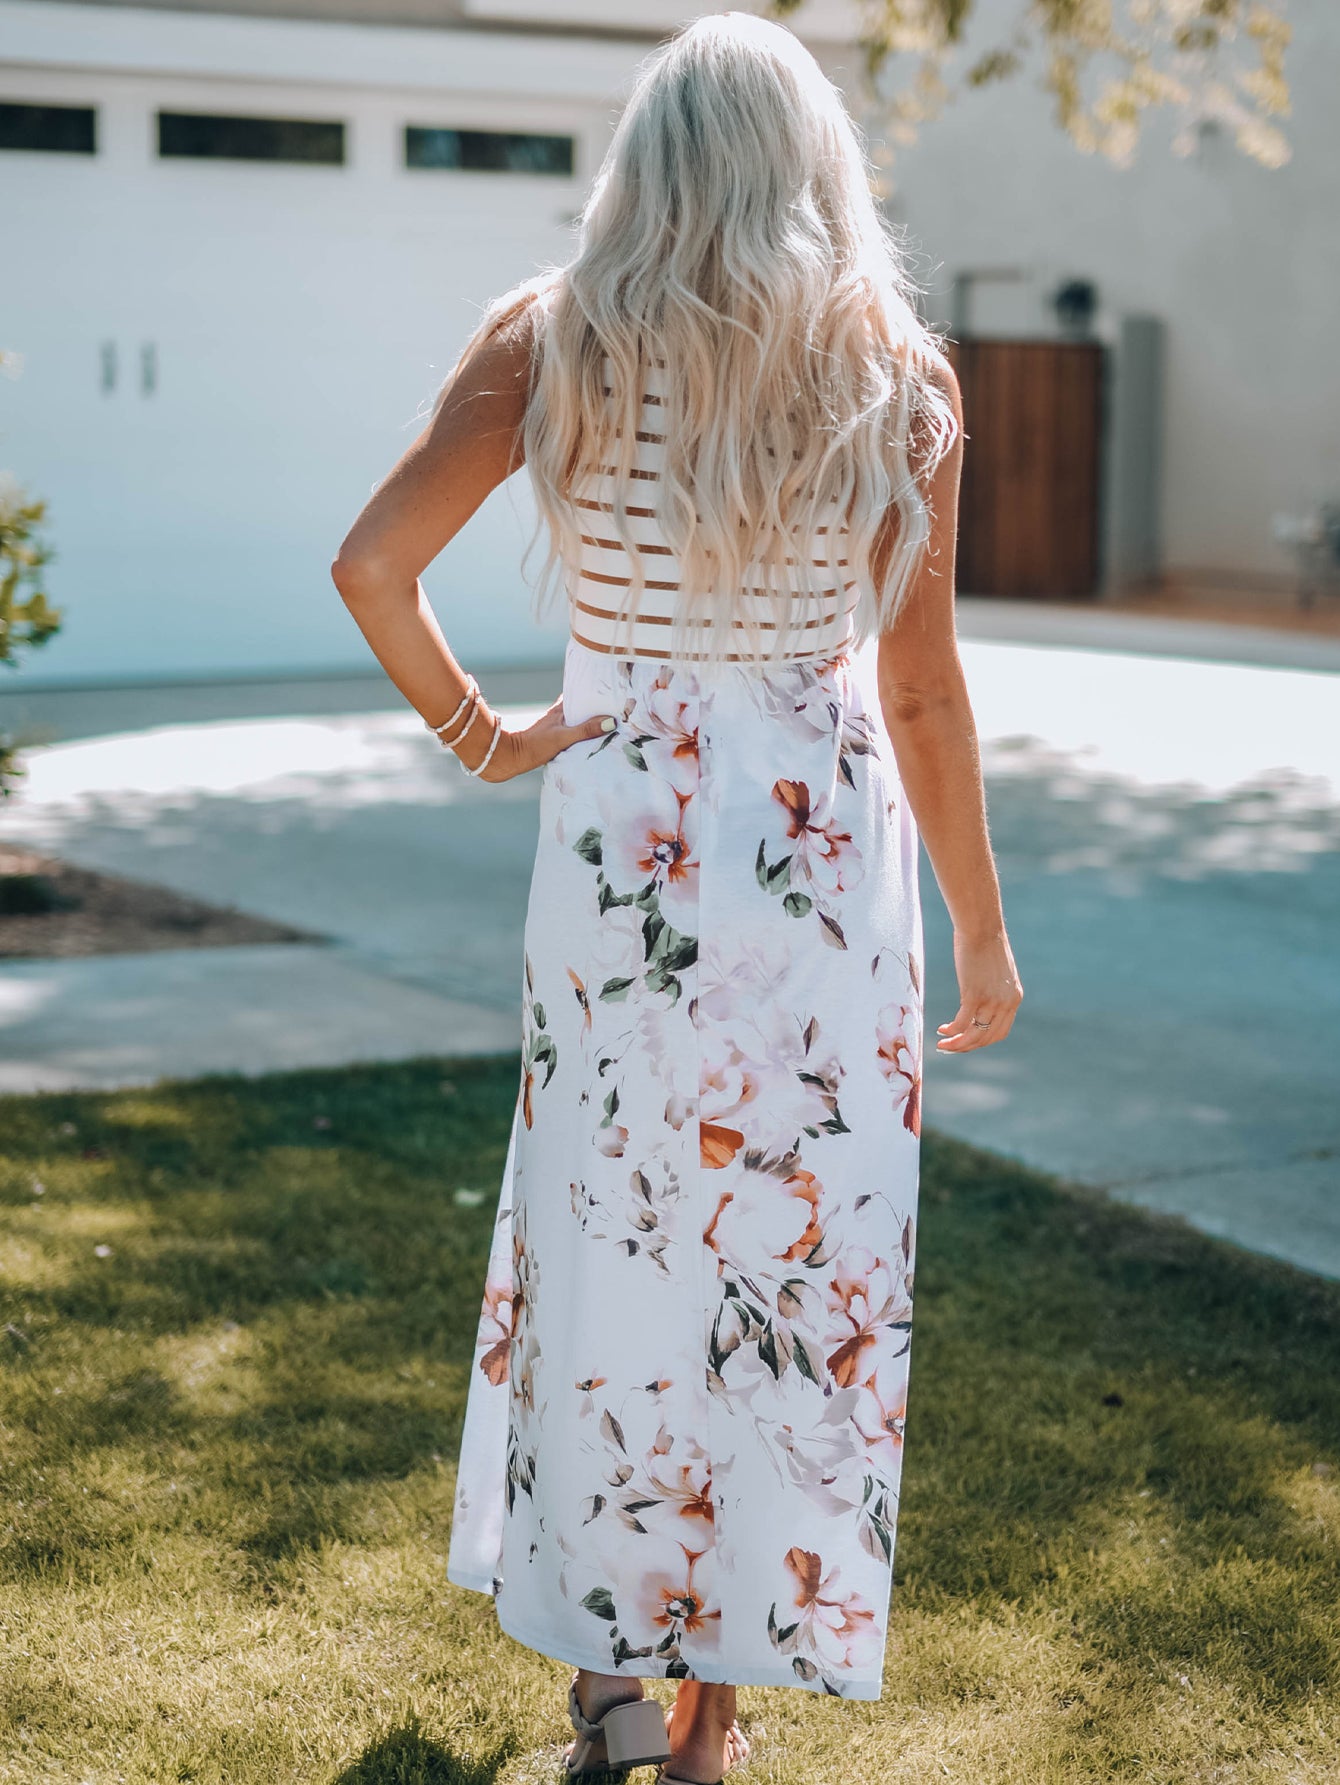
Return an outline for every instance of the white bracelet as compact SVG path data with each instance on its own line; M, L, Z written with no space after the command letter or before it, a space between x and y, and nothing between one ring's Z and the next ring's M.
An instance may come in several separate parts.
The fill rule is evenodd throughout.
M453 737L449 739L444 738L440 740L445 747L454 749L465 737L473 726L483 707L482 697L476 689L476 696L469 716L463 728Z
M441 734L451 729L458 721L471 701L476 698L479 692L477 684L473 676L469 676L465 693L454 713L437 727L424 719L425 728L441 739Z
M467 774L476 777L483 774L490 762L497 747L503 729L501 715L495 715L495 725L492 739L482 761L473 769L467 767L462 762L462 766Z

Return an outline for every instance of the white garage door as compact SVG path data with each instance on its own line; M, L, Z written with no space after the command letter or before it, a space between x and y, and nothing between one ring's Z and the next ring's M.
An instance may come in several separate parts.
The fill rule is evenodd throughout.
M573 175L405 167L405 126L460 125L458 110L429 95L360 94L107 77L71 93L70 77L45 76L37 99L97 104L98 154L5 151L7 234L27 247L7 268L1 344L24 355L23 375L0 388L0 461L52 503L53 595L67 610L66 631L31 662L34 679L128 679L366 667L366 649L329 583L328 564L353 513L405 445L486 298L571 250L570 220L590 169L585 133L605 129L602 119L473 115L468 150L488 164L491 133L524 129L575 138ZM450 640L473 662L532 662L554 656L556 632L535 632L518 561L533 521L524 475L495 496L427 578ZM342 166L159 155L158 112L331 121L345 125ZM21 93L0 73L0 101L35 98Z

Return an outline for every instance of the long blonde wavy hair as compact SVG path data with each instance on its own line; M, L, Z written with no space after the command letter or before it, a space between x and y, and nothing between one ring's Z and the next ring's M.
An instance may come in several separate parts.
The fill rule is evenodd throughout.
M857 640L888 628L923 554L931 521L923 481L953 442L956 421L942 381L943 349L916 314L913 286L896 233L875 203L864 147L840 94L792 32L748 13L726 12L690 24L645 59L582 213L576 257L494 301L465 351L529 307L533 378L521 437L549 548L537 595L542 607L556 567L579 561L581 528L571 496L597 465L615 471L614 526L636 570L625 609L635 614L645 579L624 506L648 363L664 365L668 391L657 520L680 568L671 651L705 660L803 655L804 623L822 614L821 590L855 580ZM741 599L744 587L769 591L765 599Z

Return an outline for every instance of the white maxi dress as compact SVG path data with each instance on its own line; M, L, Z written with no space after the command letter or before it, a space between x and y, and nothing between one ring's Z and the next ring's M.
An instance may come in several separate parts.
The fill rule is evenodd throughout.
M494 1595L500 1627L538 1652L599 1672L809 1689L864 1700L881 1695L907 1395L919 1156L922 1020L916 833L884 732L867 711L844 647L851 610L839 601L813 655L767 667L612 654L600 641L628 563L599 521L613 495L598 475L585 487L582 560L567 567L573 621L562 686L568 722L611 712L617 731L566 750L542 772L539 839L525 932L522 1071L471 1376L447 1572L454 1584ZM667 566L654 511L659 396L648 378L638 539ZM647 595L645 636L665 642Z

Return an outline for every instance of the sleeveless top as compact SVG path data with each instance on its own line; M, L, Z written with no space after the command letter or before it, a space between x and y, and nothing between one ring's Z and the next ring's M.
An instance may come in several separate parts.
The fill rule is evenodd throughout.
M575 477L571 495L581 540L577 561L565 560L563 568L569 603L570 630L577 643L604 654L670 660L684 654L670 648L670 633L679 586L678 561L661 528L655 503L664 455L664 414L670 391L664 365L648 365L644 371L643 398L626 508L634 548L645 562L646 578L629 633L626 608L635 570L612 521L619 477L611 466L597 466ZM748 649L727 653L727 661L791 662L836 656L851 646L858 584L852 579L822 589L822 611L804 621L804 646L760 660ZM745 592L761 602L761 616L770 613L769 595L761 588ZM801 579L793 592L798 600L808 600L808 585ZM761 617L760 628L776 631L776 621ZM828 562L820 545L813 561L821 566ZM711 626L713 620L695 616L694 627ZM839 572L848 566L844 558L837 560ZM837 533L847 533L846 524L837 523ZM689 651L690 660L706 654Z

